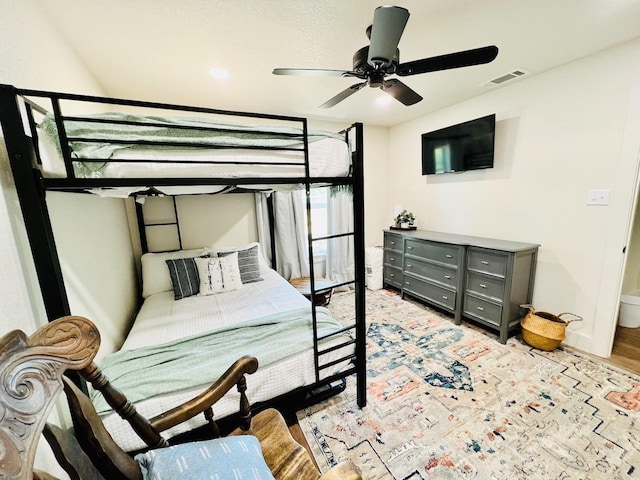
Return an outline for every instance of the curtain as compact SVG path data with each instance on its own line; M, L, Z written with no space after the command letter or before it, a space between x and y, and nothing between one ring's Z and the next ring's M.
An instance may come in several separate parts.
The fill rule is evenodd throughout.
M267 201L268 195L273 195L275 229L276 261L276 270L286 279L310 276L308 255L305 190L299 190L289 193L274 192L270 194L256 193L256 210L259 240L266 258L271 265L271 242L269 228ZM333 282L340 283L355 280L354 251L354 236L346 236L327 240L326 277ZM332 187L327 198L327 236L354 232L353 201L351 189L343 187Z
M334 282L339 283L355 280L354 253L354 239L351 235L328 240L327 248L327 277ZM332 187L327 202L328 216L328 234L331 235L354 232L353 203L353 196L350 188L338 187ZM345 285L344 290L349 289Z
M304 190L298 190L286 193L277 192L256 194L256 210L259 240L264 254L269 263L272 264L271 253L271 240L269 230L267 199L269 195L273 196L275 230L276 263L275 270L286 279L309 277L309 268L306 221L306 199Z

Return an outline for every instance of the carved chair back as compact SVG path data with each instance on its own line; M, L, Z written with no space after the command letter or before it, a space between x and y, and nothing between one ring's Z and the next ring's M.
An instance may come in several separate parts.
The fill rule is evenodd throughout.
M8 479L31 479L36 447L47 418L63 385L62 378L65 370L80 370L90 365L98 350L100 342L100 335L94 324L84 318L71 316L50 323L41 328L29 337L22 331L15 330L0 338L0 446L0 477Z

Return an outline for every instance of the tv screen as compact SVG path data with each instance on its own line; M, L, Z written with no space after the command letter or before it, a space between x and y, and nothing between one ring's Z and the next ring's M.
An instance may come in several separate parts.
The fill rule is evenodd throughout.
M422 175L482 169L493 167L494 151L495 114L486 116L434 131L422 134Z

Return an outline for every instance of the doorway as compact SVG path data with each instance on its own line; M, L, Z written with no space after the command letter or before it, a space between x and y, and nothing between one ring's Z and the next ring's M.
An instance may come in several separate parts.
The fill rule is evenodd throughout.
M629 204L619 206L612 211L611 247L605 256L604 265L609 268L602 280L600 291L608 293L599 296L599 304L609 321L596 324L593 333L595 338L609 338L608 349L604 348L596 354L624 369L640 373L640 328L632 329L618 326L620 297L640 290L640 104L640 81L636 81L632 86L629 99L627 115L622 138L621 159L616 186L616 194L621 198L629 198ZM624 232L618 226L625 226ZM618 250L618 245L625 248Z
M635 209L633 208L629 239L626 246L621 292L621 302L624 302L624 317L623 326L617 322L611 355L609 361L615 365L640 375L640 327L635 320L636 312L631 310L640 309L640 305L634 303L640 304L640 209L638 203L639 199L636 191Z

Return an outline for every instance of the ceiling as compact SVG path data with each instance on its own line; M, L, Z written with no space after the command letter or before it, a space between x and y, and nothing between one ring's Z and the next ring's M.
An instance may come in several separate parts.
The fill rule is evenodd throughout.
M399 44L401 62L490 45L499 46L498 58L489 64L406 77L402 80L425 99L409 107L395 101L381 107L376 100L387 95L378 89L365 88L331 109L319 109L319 105L359 80L352 78L272 75L274 67L351 70L353 52L369 43L364 30L372 22L374 9L384 2L367 0L89 0L37 0L56 28L65 37L108 96L193 105L234 110L292 115L349 123L355 121L384 126L395 125L490 91L483 83L515 69L524 69L534 75L640 36L640 0L396 0L396 4L407 8L411 14ZM223 67L231 73L226 80L217 80L208 75L210 67Z

